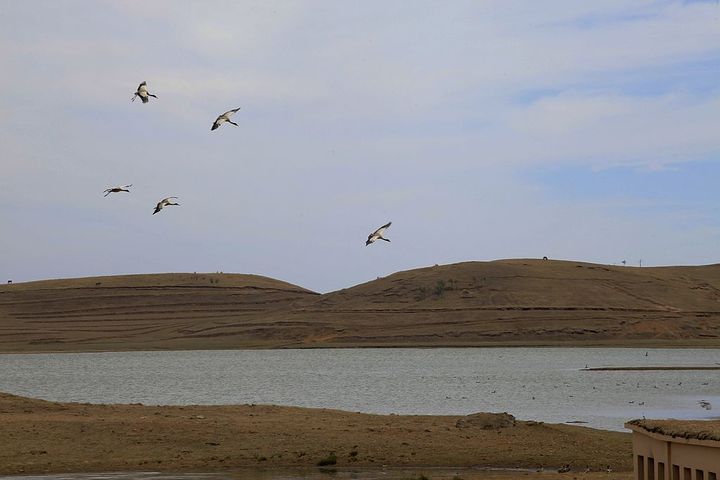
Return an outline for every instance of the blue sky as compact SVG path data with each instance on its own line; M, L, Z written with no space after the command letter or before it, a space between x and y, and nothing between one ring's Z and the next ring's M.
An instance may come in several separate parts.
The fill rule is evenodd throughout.
M106 274L217 270L268 275L321 291L339 289L397 271L438 263L518 257L550 257L607 263L700 264L717 262L720 242L719 194L715 184L720 168L720 6L715 2L605 0L601 2L553 1L292 1L140 2L0 0L0 149L0 274L15 281ZM391 219L390 243L363 246L370 231ZM129 100L142 79L159 98L145 105ZM219 113L241 106L232 124L210 133L210 124ZM181 205L151 216L155 202L168 195L179 195ZM102 198L105 187L132 182L132 193Z

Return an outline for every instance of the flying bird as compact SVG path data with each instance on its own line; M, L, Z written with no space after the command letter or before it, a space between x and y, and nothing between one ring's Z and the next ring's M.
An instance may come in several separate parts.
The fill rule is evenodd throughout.
M131 101L135 102L134 101L136 97L140 97L143 103L148 103L150 97L158 98L157 96L148 92L147 85L146 81L143 81L138 87L136 92L134 94Z
M237 112L241 108L239 107L228 111L224 113L217 117L212 126L211 131L216 129L220 127L223 123L228 122L236 126L240 126L238 124L231 121L230 116Z
M104 197L106 197L111 193L126 192L130 192L129 188L132 187L132 184L129 185L119 186L106 189L103 193L105 193Z
M172 197L168 197L162 200L157 204L153 213L153 215L161 211L165 206L174 205L179 205L179 203L173 203L172 204L171 199L175 199L179 198L174 196Z
M391 241L382 236L386 229L391 226L392 222L388 222L388 223L379 228L369 235L366 242L366 246L373 243L377 240L383 240L389 242Z

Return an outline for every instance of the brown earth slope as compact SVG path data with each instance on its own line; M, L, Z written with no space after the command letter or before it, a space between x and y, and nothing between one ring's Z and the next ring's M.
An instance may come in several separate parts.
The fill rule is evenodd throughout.
M230 348L237 346L238 337L246 347L276 346L295 341L305 335L297 333L298 325L288 325L280 321L266 321L276 310L291 308L294 302L318 295L289 283L255 275L223 274L188 274L131 275L31 282L0 287L0 351L127 350L149 349ZM232 335L228 336L226 329L232 329Z
M343 334L323 339L326 344L420 345L537 344L705 344L720 345L720 266L636 268L618 267L576 262L532 260L505 260L492 262L469 262L400 272L378 280L314 298L302 312L305 317L320 320L335 319L335 324L348 329Z
M570 426L518 421L505 424L486 420L492 415L458 416L419 416L373 415L329 410L257 405L217 406L183 406L103 405L47 402L0 393L0 475L9 473L131 471L225 471L243 467L314 466L334 453L337 467L479 466L494 467L555 468L568 463L577 472L589 467L596 472L609 466L616 471L631 471L630 434Z
M631 268L566 261L506 260L490 262L471 262L410 270L322 296L288 283L257 276L218 274L175 274L126 276L38 282L0 286L0 351L38 351L288 347L538 345L720 345L720 266Z

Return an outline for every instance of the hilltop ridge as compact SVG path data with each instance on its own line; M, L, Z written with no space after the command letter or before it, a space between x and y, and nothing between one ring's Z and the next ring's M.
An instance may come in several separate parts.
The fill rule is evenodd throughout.
M255 275L227 274L153 274L42 281L0 286L0 351L40 351L312 347L536 345L720 345L720 265L630 268L569 261L515 259L486 262L468 262L407 270L355 286L321 295L290 283Z

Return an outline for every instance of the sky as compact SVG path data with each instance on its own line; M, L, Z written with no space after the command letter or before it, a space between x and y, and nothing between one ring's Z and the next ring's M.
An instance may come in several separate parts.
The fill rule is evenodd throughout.
M718 263L720 253L720 6L716 1L439 0L133 1L0 1L0 279L26 280L135 273L220 271L266 275L322 292L341 289L401 270L464 261L540 257L643 266ZM364 245L367 234L390 220L389 242ZM129 101L142 80L157 97L146 104ZM233 124L209 131L217 114L238 107ZM151 215L156 202L174 194L181 205ZM103 196L104 188L133 183L132 192Z

